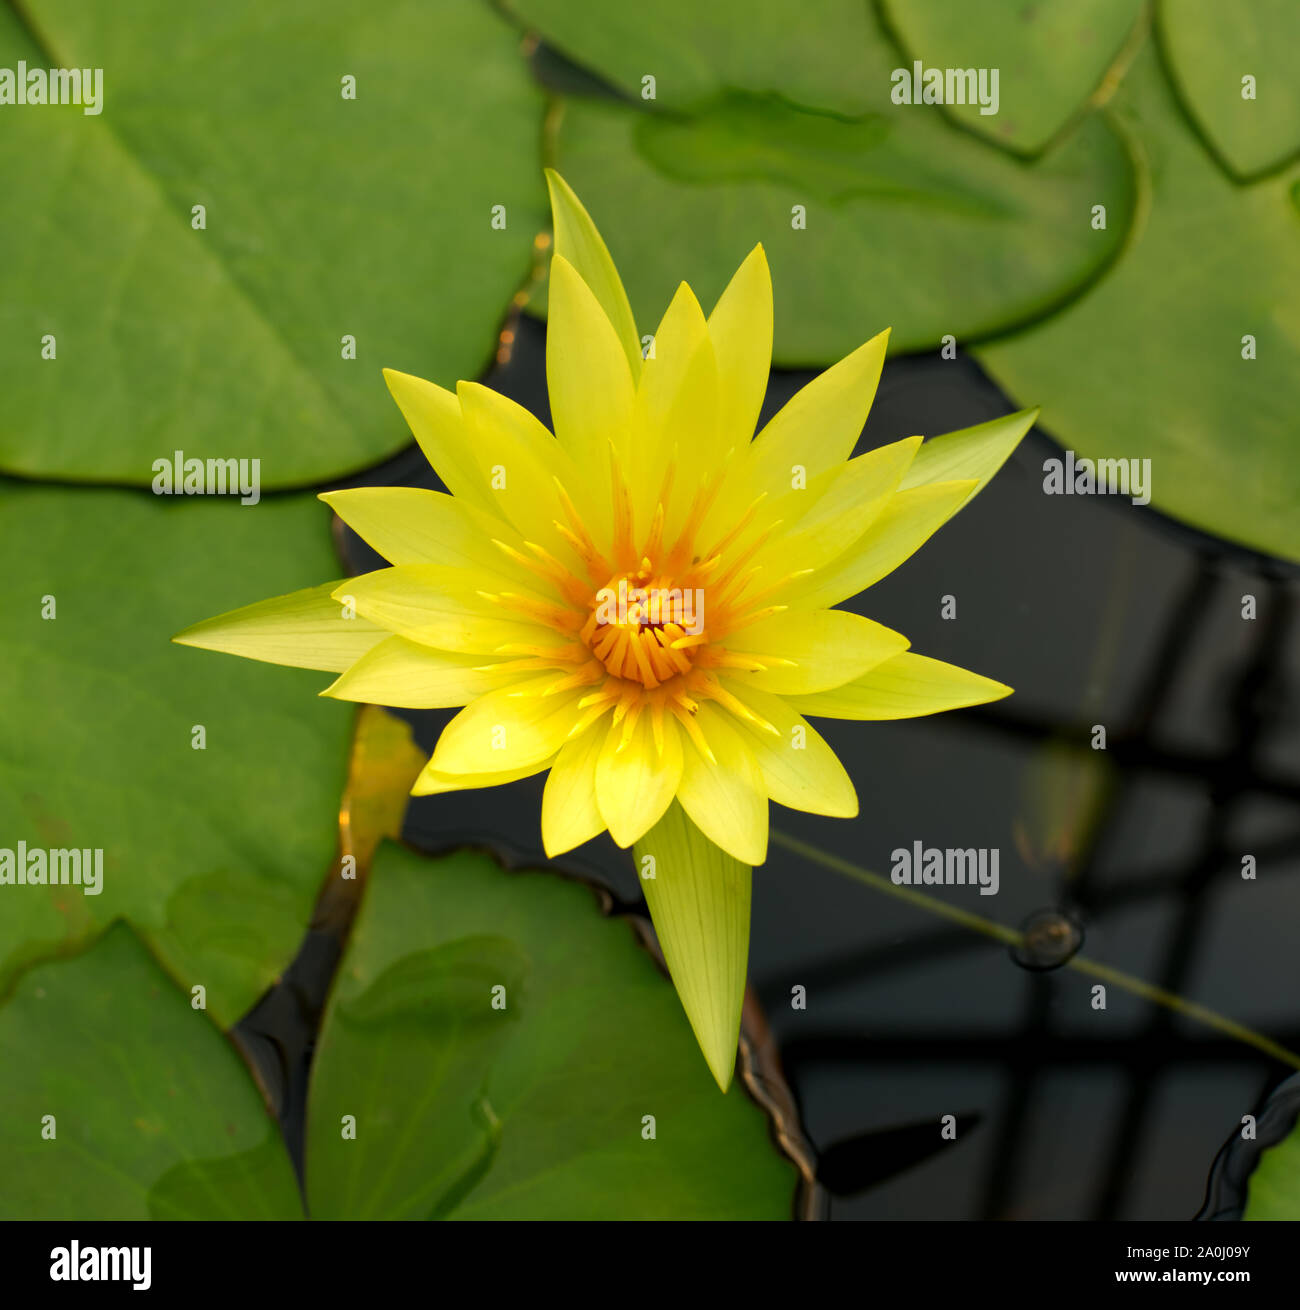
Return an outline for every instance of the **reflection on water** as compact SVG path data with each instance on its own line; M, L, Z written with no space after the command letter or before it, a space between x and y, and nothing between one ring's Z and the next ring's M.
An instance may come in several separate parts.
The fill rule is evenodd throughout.
M1077 952L1202 1005L1300 1051L1300 985L1293 962L1300 915L1300 663L1296 570L1220 546L1122 498L1044 496L1041 465L1058 450L1035 431L991 485L909 562L850 605L909 636L915 650L1011 683L1017 694L994 705L911 722L818 724L849 770L861 795L861 816L846 822L773 809L774 828L885 876L895 847L996 848L1000 853L999 893L982 898L976 886L929 886L934 897L1028 934L1019 949L925 913L777 846L755 877L750 976L767 1013L839 1218L1184 1218L1200 1208L1212 1160L1238 1124L1293 1069L1251 1046L1063 963ZM891 361L858 452L918 432L929 435L977 423L1012 408L968 360ZM489 791L422 798L411 805L407 837L434 850L468 838L507 848L515 860L541 862L539 777ZM546 418L542 329L521 321L511 361L488 381ZM638 901L630 857L603 837L564 862ZM361 481L436 485L414 450ZM772 413L807 375L774 374L765 413ZM427 748L450 713L405 714ZM378 560L346 532L345 549L357 570ZM944 1115L956 1117L956 1140L940 1137ZM793 987L806 987L807 1009L791 1008ZM1242 618L1245 595L1256 597L1257 618ZM1243 856L1254 856L1254 878L1242 878Z

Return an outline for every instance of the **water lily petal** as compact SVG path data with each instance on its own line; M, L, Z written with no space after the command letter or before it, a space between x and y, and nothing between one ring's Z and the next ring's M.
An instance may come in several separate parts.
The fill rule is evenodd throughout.
M766 856L768 831L768 801L759 767L737 728L733 727L730 716L704 702L693 717L713 757L710 761L693 741L684 748L684 764L677 796L688 816L712 842L746 865L762 864Z
M482 478L465 428L460 402L455 394L426 380L391 369L385 369L383 375L417 442L431 466L452 493L495 514L497 509Z
M612 326L626 355L633 379L639 375L642 363L641 344L628 298L615 264L604 241L586 209L562 177L551 168L545 171L550 198L555 236L555 254L569 262L590 289Z
M863 430L883 367L889 336L888 328L813 379L797 392L760 432L753 444L753 476L762 488L788 489L792 466L804 466L810 476L847 459Z
M748 655L767 666L758 672L736 670L729 675L757 689L778 694L802 694L834 687L854 679L908 647L907 637L860 615L842 610L790 610L743 628L726 638L727 649L735 654Z
M773 500L790 492L797 470L805 481L847 460L862 431L877 387L890 334L887 329L810 381L785 404L741 455L705 521L706 537L725 531L760 493Z
M382 569L335 584L334 596L341 601L350 596L359 615L411 640L447 651L492 655L505 645L555 644L560 638L554 630L528 618L518 600L497 603L478 592L479 582L490 585L492 580L467 571L425 563ZM550 606L552 602L519 590L518 595L532 605Z
M659 820L673 799L682 774L683 753L679 730L675 721L669 718L662 724L663 747L662 752L655 742L649 713L641 713L630 734L625 734L623 721L609 726L596 764L595 781L599 810L616 844L623 847L629 846Z
M658 823L634 846L634 860L643 877L641 883L670 974L707 1064L721 1090L725 1092L733 1079L746 980L752 868L717 847L675 803Z
M768 796L778 803L800 811L835 817L855 817L858 812L858 798L852 781L831 747L784 698L770 695L740 683L724 680L724 685L755 714L776 729L775 735L741 719L736 722L760 769Z
M482 654L458 654L435 649L395 635L375 645L320 695L344 700L404 708L446 708L463 706L480 695L524 680L525 675L498 664L490 664Z
M556 480L571 487L584 476L577 473L554 437L530 411L502 394L476 383L460 382L457 391L482 484L488 488L497 514L509 521L524 538L544 545L572 568L576 562L569 549L553 527L564 513Z
M322 493L318 496L375 550L392 564L435 563L451 567L476 568L508 578L520 571L504 553L491 544L494 536L519 549L523 541L509 526L454 497L437 491L406 487L361 487Z
M863 591L906 560L965 504L975 483L972 479L928 484L898 492L858 541L817 574L793 579L777 599L801 605L820 606L834 605Z
M597 760L605 738L605 724L602 719L575 738L566 741L557 754L544 790L541 818L543 845L548 858L553 858L576 847L598 835L606 826L597 802L595 776Z
M343 608L332 596L342 583L332 582L254 603L196 624L171 638L176 643L232 654L264 662L341 673L390 635L386 630L363 617L345 618Z
M814 694L788 697L788 704L800 714L856 720L898 719L926 715L997 700L1013 692L1006 685L949 663L907 652L880 665L862 677L841 687Z
M766 389L770 369L773 332L773 303L770 269L761 243L748 255L730 281L708 319L708 329L717 361L721 400L718 426L724 447L742 446L753 437Z
M718 440L719 381L713 345L702 310L690 287L681 283L654 336L653 356L647 359L636 394L631 434L623 464L628 468L637 530L642 541L649 532L670 465L674 466L673 491L665 506L665 534L671 542L690 508L691 494L686 484L686 469L697 486L716 472L723 453Z
M858 540L885 509L921 445L921 437L910 437L870 451L818 476L829 480L829 484L820 495L814 487L788 493L780 503L780 511L790 526L776 534L752 561L779 576L801 571L820 569L844 551L848 543ZM805 511L800 498L808 494L810 501Z
M976 496L1002 466L1037 419L1040 410L1036 408L1003 416L976 426L929 438L900 482L903 489L944 481L973 479L975 483L966 500Z
M468 705L448 723L439 737L430 765L437 773L478 773L520 769L557 755L578 719L577 701L581 691L542 694L556 681L553 673L511 687L491 692Z
M433 769L431 761L421 772L411 790L412 796L434 795L448 792L479 789L503 785L544 772L552 763L550 759L518 768L489 773L463 774L446 773Z
M553 425L557 439L581 477L593 504L609 504L611 441L630 432L634 397L632 374L616 332L590 289L568 262L557 255L551 265L546 346L546 368Z

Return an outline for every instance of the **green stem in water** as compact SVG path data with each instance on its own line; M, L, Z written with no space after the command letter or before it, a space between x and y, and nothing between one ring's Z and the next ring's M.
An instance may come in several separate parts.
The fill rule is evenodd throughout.
M889 879L864 869L831 853L777 830L770 832L771 843L844 876L1011 947L1024 945L1024 933L977 914L951 905L930 894L910 887L896 885ZM1176 1012L1257 1049L1278 1061L1300 1070L1300 1056L1268 1038L1211 1010L1143 980L1082 956L1075 956L1065 963L1070 968Z

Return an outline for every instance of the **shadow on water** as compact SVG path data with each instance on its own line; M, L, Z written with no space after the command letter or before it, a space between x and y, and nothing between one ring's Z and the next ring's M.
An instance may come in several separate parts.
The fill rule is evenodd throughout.
M772 808L775 830L886 876L896 847L987 848L1001 854L997 894L971 886L926 888L942 900L1030 934L1016 950L845 879L777 844L755 877L750 973L802 1112L836 1218L1169 1218L1234 1216L1252 1155L1244 1144L1225 1148L1207 1201L1207 1176L1221 1146L1292 1069L1257 1049L1113 985L1099 1009L1094 979L1060 966L1077 951L1222 1014L1292 1050L1300 1049L1300 1000L1292 961L1300 903L1300 648L1297 571L1198 534L1117 497L1044 495L1042 463L1059 449L1036 430L987 489L904 566L849 605L910 636L913 650L1007 681L1017 694L991 706L896 723L817 723L854 778L862 808L855 821L831 820ZM1013 408L970 360L929 357L890 361L858 450L976 424ZM404 836L430 852L468 842L494 846L511 864L540 862L540 777L501 788L413 800ZM287 978L240 1027L243 1040L286 1071L281 1110L291 1144L299 1140L311 1030L338 953L329 931L315 933ZM543 327L520 319L510 359L485 380L547 420ZM630 858L604 836L563 861L564 868L604 883L619 902L642 903ZM415 448L352 483L439 486ZM452 712L402 712L428 749ZM764 418L812 375L773 373ZM339 539L353 572L383 563L344 528ZM1296 1096L1273 1106L1268 1131L1276 1138L1295 1120ZM940 1120L955 1116L956 1140L940 1138ZM1255 597L1257 618L1243 619L1243 596ZM1243 856L1255 857L1255 878L1242 877Z

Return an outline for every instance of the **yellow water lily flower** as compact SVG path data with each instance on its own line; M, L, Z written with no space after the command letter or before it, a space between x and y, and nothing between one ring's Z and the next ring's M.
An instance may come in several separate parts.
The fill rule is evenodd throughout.
M673 975L720 1086L730 1081L744 977L749 868L767 857L769 800L821 815L856 815L854 783L807 717L893 719L986 702L1009 693L1003 684L911 652L906 636L839 606L902 563L983 486L1034 421L1030 411L925 442L916 436L852 457L885 361L885 331L805 386L754 436L770 367L773 313L769 268L761 245L749 254L708 316L684 283L644 346L614 263L585 209L558 175L548 174L556 229L549 284L546 366L554 433L512 400L470 381L452 391L400 372L384 376L417 441L449 492L365 487L321 496L391 567L247 607L188 629L177 642L340 674L322 695L397 707L458 707L412 792L418 795L489 786L548 771L540 819L547 854L565 853L607 829L619 846L674 853L652 862L644 885ZM714 940L727 940L720 984Z

